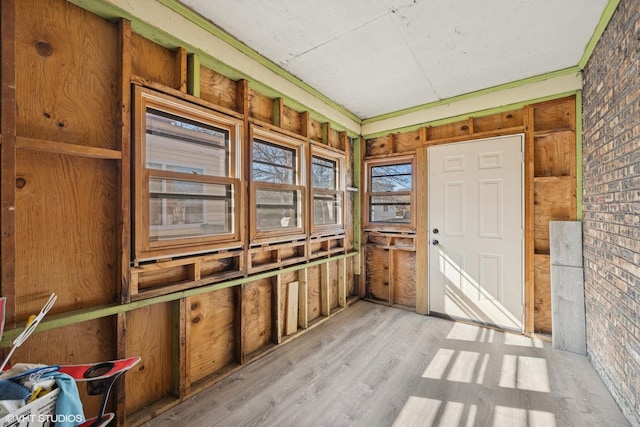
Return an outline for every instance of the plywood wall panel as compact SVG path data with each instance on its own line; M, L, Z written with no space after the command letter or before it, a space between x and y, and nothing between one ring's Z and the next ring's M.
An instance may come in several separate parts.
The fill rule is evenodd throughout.
M316 120L310 118L309 123L309 138L314 140L317 141L322 141L323 129L323 124Z
M318 266L314 266L307 269L307 303L308 321L310 322L320 317L322 313L321 306L322 308L321 287L321 268Z
M235 111L239 111L237 96L237 83L233 80L226 77L206 67L200 66L200 97L207 101Z
M131 413L171 395L172 391L172 365L178 362L173 359L172 343L174 334L173 327L173 314L172 303L161 303L128 312L126 316L126 351L128 357L141 356L142 361L126 374L125 382L126 404L127 413Z
M414 131L404 132L394 135L394 144L395 152L399 153L406 152L411 152L415 150L422 145L420 134L420 130L416 130Z
M272 279L268 278L244 285L243 293L242 316L245 347L245 354L250 354L257 351L271 342L272 320L272 294L273 290Z
M116 237L117 199L117 170L114 163L110 161L45 153L20 149L17 154L17 175L22 181L21 187L16 189L16 287L17 321L25 320L29 315L39 310L42 302L52 292L58 293L58 300L51 313L74 310L112 302L116 300L119 275L116 270L117 241Z
M534 328L535 332L552 334L552 314L550 270L550 257L547 255L534 255L534 273L535 277L534 282Z
M29 0L16 1L16 69L17 135L26 137L102 148L117 149L118 120L117 65L117 26L62 0L41 1Z
M573 123L575 108L575 100L573 98L555 101L551 101L547 103L538 105L534 109L534 131L538 132L559 130L564 129L575 129L575 123Z
M549 221L554 221L571 220L575 218L575 212L572 207L575 199L575 181L568 177L564 178L556 178L536 179L534 186L534 239L535 253L540 254L549 254Z
M393 152L393 135L388 135L375 138L365 140L365 156L379 156L389 154Z
M131 39L132 53L132 74L175 89L180 89L175 85L179 78L176 74L176 57L175 52L153 42L133 32Z
M427 128L427 141L436 140L449 138L458 137L470 134L470 128L468 120L464 120L458 122L431 127Z
M473 132L484 132L509 128L515 127L523 125L523 113L522 109L517 110L493 114L485 116L479 117L473 119Z
M302 135L304 135L303 131L303 127L302 118L300 113L286 106L283 106L281 127L286 130Z
M389 250L377 247L370 246L366 248L366 256L365 260L366 270L366 292L367 296L384 301L389 302Z
M572 167L575 163L575 135L574 131L566 131L545 135L534 139L534 159L535 164L534 168L536 176L570 176Z
M233 363L234 359L235 333L235 305L233 288L227 288L204 294L187 298L186 306L187 310L186 336L188 341L186 355L189 360L189 370L187 374L190 382L196 382Z
M393 275L393 303L415 308L416 304L416 253L410 251L394 250L391 251L393 270L391 274Z
M250 88L249 93L249 113L250 117L251 117L264 122L271 123L273 122L273 100L270 98Z

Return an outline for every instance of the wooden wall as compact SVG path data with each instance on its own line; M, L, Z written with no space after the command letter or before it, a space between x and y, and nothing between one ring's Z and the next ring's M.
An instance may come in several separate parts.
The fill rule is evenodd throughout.
M417 157L416 174L426 170L426 157L418 156L419 149L429 146L504 135L524 133L525 139L525 331L551 334L551 307L548 222L554 220L575 220L577 215L576 198L576 171L575 96L529 105L519 109L483 116L473 116L451 123L435 126L427 126L410 131L391 134L365 139L363 161L400 156L412 155ZM400 233L382 228L364 231L365 297L376 302L413 309L425 314L427 310L426 286L416 286L427 283L427 270L420 268L420 263L426 263L426 240L420 240L420 230L426 227L425 212L420 208L427 204L423 201L418 208L414 207L411 214L418 217L418 228ZM417 201L426 199L426 185L417 181ZM426 175L422 175L421 179L426 180Z
M143 361L124 377L110 406L118 411L119 425L137 425L146 421L347 307L358 298L354 243L358 238L353 219L346 215L344 233L257 245L244 241L242 247L157 262L132 260L132 195L131 84L147 87L242 120L246 129L251 125L297 137L341 153L346 158L346 186L354 186L353 140L307 111L299 111L252 88L249 80L234 81L206 67L184 48L168 49L132 31L129 21L107 21L63 0L2 1L2 148L2 295L8 297L7 326L3 344L18 333L29 315L39 310L52 291L59 299L44 323L44 332L36 332L15 354L12 361L58 364L88 363L139 355ZM99 401L82 394L87 415L96 414ZM352 212L357 199L352 192L346 192L344 212Z

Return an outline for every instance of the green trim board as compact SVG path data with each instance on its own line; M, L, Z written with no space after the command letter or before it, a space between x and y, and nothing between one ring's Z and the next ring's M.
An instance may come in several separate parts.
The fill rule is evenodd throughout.
M578 67L581 71L585 68L596 46L618 6L621 0L609 0L602 14L594 32L586 47L582 57L578 63Z
M508 89L512 89L562 76L579 73L581 70L576 66L568 68L538 75L511 82L452 97L443 99L397 111L374 117L362 120L363 125L401 116L411 113L429 109L435 107L475 98L479 96L502 91Z
M576 124L576 201L576 217L580 222L583 218L583 149L582 145L583 141L582 137L583 131L583 111L582 104L583 106L582 91L576 91L576 112L575 116Z
M576 90L570 91L539 98L523 101L482 110L475 111L448 117L430 122L419 123L409 126L383 131L370 134L364 135L365 139L375 138L388 135L394 133L414 131L422 127L429 126L435 126L452 123L458 121L466 119L471 116L476 117L480 117L521 108L526 105L557 99L576 94Z
M114 304L98 306L49 316L42 320L36 329L37 333L100 318L111 316L156 304L176 301L181 299L252 282L290 272L296 271L355 256L360 252L356 251L349 253L307 262L307 263L270 271L236 279L225 282L213 284L141 300L125 304ZM0 347L9 347L12 340L23 331L24 326L17 328L5 330L0 341Z

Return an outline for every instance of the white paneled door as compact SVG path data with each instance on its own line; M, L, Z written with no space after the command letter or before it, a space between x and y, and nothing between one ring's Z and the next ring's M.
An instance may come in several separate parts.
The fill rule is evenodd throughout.
M523 262L523 135L509 136L429 147L428 151L429 167L429 307L431 312L443 314L453 318L491 325L507 329L523 331L523 293L524 285Z

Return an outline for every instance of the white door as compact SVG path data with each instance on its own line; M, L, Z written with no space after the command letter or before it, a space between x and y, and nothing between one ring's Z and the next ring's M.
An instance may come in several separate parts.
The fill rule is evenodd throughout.
M523 327L523 291L524 285L523 262L523 135L509 136L436 146L428 148L429 170L429 311L454 318L521 331Z

